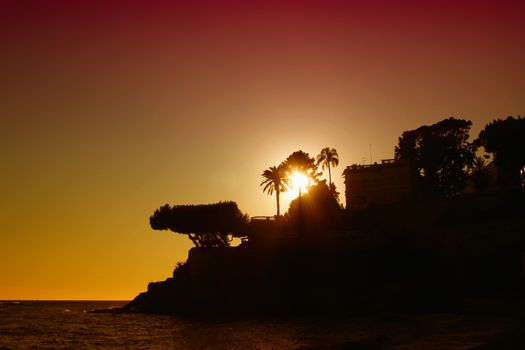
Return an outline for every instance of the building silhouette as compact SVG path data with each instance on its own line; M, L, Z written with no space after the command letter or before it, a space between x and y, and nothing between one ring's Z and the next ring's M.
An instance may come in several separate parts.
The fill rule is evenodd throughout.
M379 204L389 204L411 198L414 193L410 164L408 160L401 160L387 159L377 163L366 165L358 165L356 164L346 167L343 174L345 178L345 193L347 208L351 210L365 208L370 205Z

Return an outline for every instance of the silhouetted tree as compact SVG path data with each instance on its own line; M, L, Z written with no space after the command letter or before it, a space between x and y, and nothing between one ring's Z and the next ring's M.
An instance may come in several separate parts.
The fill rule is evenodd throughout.
M474 157L474 146L468 142L470 128L472 123L466 120L456 119L451 117L430 126L422 126L417 129L403 132L395 149L395 159L408 159L411 163L414 177L420 181L425 192L452 196L461 192L466 185L467 171Z
M323 180L314 185L309 188L307 193L304 194L299 198L294 199L290 204L287 214L288 218L292 224L301 221L300 227L309 231L321 231L337 227L341 221L342 215L342 209L337 200L330 189L325 180Z
M498 119L488 124L480 133L476 141L479 145L484 146L485 150L494 154L494 162L498 170L498 185L503 188L506 187L518 187L521 185L520 172L525 165L525 119L520 117L516 118L510 116L504 120Z
M317 161L317 166L321 165L322 169L328 168L329 176L329 185L333 184L332 183L331 178L331 167L336 167L339 163L338 154L335 148L324 147L319 154L316 159Z
M473 183L474 187L477 191L481 191L486 190L490 182L490 178L488 172L486 168L487 162L485 158L481 156L476 156L473 161L470 171L470 173Z
M264 186L262 191L267 193L271 196L275 190L276 196L277 208L277 212L276 217L279 218L280 216L280 193L285 192L288 185L288 180L285 168L282 164L277 167L273 166L266 170L262 174L263 180L259 186Z
M167 204L156 210L150 218L150 224L153 229L158 230L164 230L168 229L174 232L188 235L196 247L222 247L229 246L232 237L242 237L246 236L246 226L248 223L248 216L240 211L236 203L230 201L212 204L202 205L176 205L172 207Z
M336 187L337 186L333 183L332 182L329 186L330 193L332 194L337 201L338 203L339 201L339 196L340 194Z
M317 166L314 158L310 157L308 153L299 150L289 155L281 165L286 169L288 173L295 171L301 172L307 176L313 181L317 182L320 174L317 171Z

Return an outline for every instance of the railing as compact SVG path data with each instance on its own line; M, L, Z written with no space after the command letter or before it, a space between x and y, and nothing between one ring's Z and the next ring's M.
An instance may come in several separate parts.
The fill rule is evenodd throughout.
M273 216L255 216L250 219L253 221L263 221L261 220L270 221L274 221L275 219L275 217Z
M380 161L382 162L380 163L366 164L356 164L349 166L346 167L345 172L346 170L350 171L366 169L372 169L376 168L378 169L385 165L393 165L398 164L401 162L399 160L391 159L385 159Z

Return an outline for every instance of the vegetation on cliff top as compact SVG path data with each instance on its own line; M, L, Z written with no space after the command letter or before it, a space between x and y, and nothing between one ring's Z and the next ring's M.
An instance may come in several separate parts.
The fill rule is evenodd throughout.
M212 204L202 205L179 205L171 206L167 204L156 210L150 218L150 224L153 229L158 230L169 230L179 233L188 235L196 247L223 247L228 246L233 237L242 237L246 236L246 226L248 223L248 216L240 211L236 203L231 201Z
M272 225L251 223L247 215L242 213L234 201L203 205L165 205L156 210L150 218L151 228L158 230L169 230L187 235L197 247L228 247L233 237L248 239L251 233L272 227L278 227L278 231L324 231L342 228L344 214L338 198L339 193L331 181L333 168L339 164L339 156L335 148L324 147L315 158L301 150L292 153L277 166L272 166L263 171L261 185L265 193L276 196L276 213ZM395 158L408 160L412 169L413 189L419 198L450 198L462 194L469 181L474 191L483 192L490 182L486 160L492 157L497 170L499 188L523 188L525 159L525 119L509 117L504 120L496 120L486 126L477 139L471 142L469 133L472 123L468 120L450 117L434 124L403 132L395 149ZM291 203L285 215L281 216L280 195L289 190L296 190L298 195ZM328 170L328 184L321 177L320 167Z

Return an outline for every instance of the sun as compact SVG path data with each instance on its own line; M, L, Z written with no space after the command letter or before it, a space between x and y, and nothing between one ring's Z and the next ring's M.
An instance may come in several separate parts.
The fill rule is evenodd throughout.
M289 192L291 198L297 198L301 192L303 194L307 192L307 187L309 184L309 180L307 176L303 173L298 171L295 171L290 175L291 185Z

